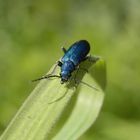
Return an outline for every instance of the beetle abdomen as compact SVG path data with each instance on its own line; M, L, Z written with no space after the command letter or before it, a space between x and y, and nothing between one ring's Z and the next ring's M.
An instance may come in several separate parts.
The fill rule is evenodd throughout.
M84 60L87 55L88 54L90 50L90 46L88 42L85 40L81 40L77 42L72 45L71 46L67 51L63 57L62 57L61 61L64 62L69 60L73 62L75 66L79 64L82 60Z

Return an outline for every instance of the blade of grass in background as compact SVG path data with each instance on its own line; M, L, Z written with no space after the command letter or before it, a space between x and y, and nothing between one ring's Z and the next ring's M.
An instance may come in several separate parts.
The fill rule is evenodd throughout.
M60 79L54 78L55 79L42 80L37 86L30 96L25 102L15 117L11 122L3 134L0 140L40 140L47 139L50 134L52 129L55 125L62 113L64 109L70 100L72 96L76 90L75 84L73 81L68 84L60 84ZM93 123L98 115L100 109L103 101L104 94L102 90L89 74L84 71L85 70L80 70L77 74L78 81L80 81L86 73L86 75L83 80L91 85L92 85L99 89L97 90L86 85L80 84L81 88L75 105L69 118L65 123L61 130L56 135L53 139L68 139L73 140L71 139L76 139L84 133ZM95 58L86 61L80 66L88 69L92 66L95 62ZM56 74L59 74L59 67L56 71ZM100 60L97 62L100 63Z

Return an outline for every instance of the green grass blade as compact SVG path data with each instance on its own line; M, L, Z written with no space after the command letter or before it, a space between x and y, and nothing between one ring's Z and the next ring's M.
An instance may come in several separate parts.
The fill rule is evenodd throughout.
M40 82L34 90L29 97L24 103L16 115L6 129L1 137L1 140L40 140L49 139L52 129L57 123L56 123L61 115L64 109L70 100L72 96L76 90L74 79L74 74L69 84L60 84L60 79L57 78L45 80L40 81ZM68 139L73 140L71 139L76 139L80 136L92 125L96 118L98 114L101 107L104 95L102 90L89 74L86 74L83 81L95 86L98 90L93 89L86 85L81 85L79 94L78 99L74 107L69 119L62 128L53 139ZM93 57L83 62L80 66L89 70L89 68L94 65L97 58ZM80 82L86 72L85 70L81 69L76 74L76 79ZM60 68L56 68L55 74L59 74ZM67 138L66 136L67 133Z
M78 97L74 108L70 116L67 121L62 128L58 133L53 139L54 140L63 140L61 139L70 140L75 140L79 138L94 122L96 119L98 115L102 105L104 97L104 93L100 86L95 81L89 74L86 74L83 80L84 81L89 84L94 86L94 87L98 88L98 90L94 89L82 84L80 87L80 89ZM103 64L105 66L103 62L103 60L99 60L95 66L98 70L99 66L103 68Z
M68 88L65 84L61 85L60 83L60 79L56 78L52 79L54 80L42 80L37 86L26 101L25 102L20 109L17 114L7 128L3 134L1 138L1 140L42 140L47 137L56 121L59 117L66 105L70 99L70 98L75 91L75 87L70 87ZM62 99L54 103L50 103L52 102L60 98L60 97L64 97Z

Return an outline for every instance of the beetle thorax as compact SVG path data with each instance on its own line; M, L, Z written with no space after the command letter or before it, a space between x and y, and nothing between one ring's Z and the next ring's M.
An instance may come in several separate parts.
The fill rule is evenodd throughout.
M67 82L69 79L71 75L71 74L75 69L75 67L72 61L69 60L64 62L63 63L61 67L61 71L60 76L61 74L61 83Z

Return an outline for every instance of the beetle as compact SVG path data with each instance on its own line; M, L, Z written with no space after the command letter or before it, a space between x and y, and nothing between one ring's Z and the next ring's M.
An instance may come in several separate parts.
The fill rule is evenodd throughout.
M34 80L32 81L36 81L49 78L52 77L56 77L61 78L61 84L65 83L65 82L69 81L70 78L72 73L73 72L78 68L81 62L87 59L87 56L90 50L90 43L89 45L88 41L84 40L79 40L81 41L78 41L71 45L67 51L65 48L62 48L63 52L64 52L64 56L57 62L57 67L58 65L61 69L60 75L54 75L50 74Z

